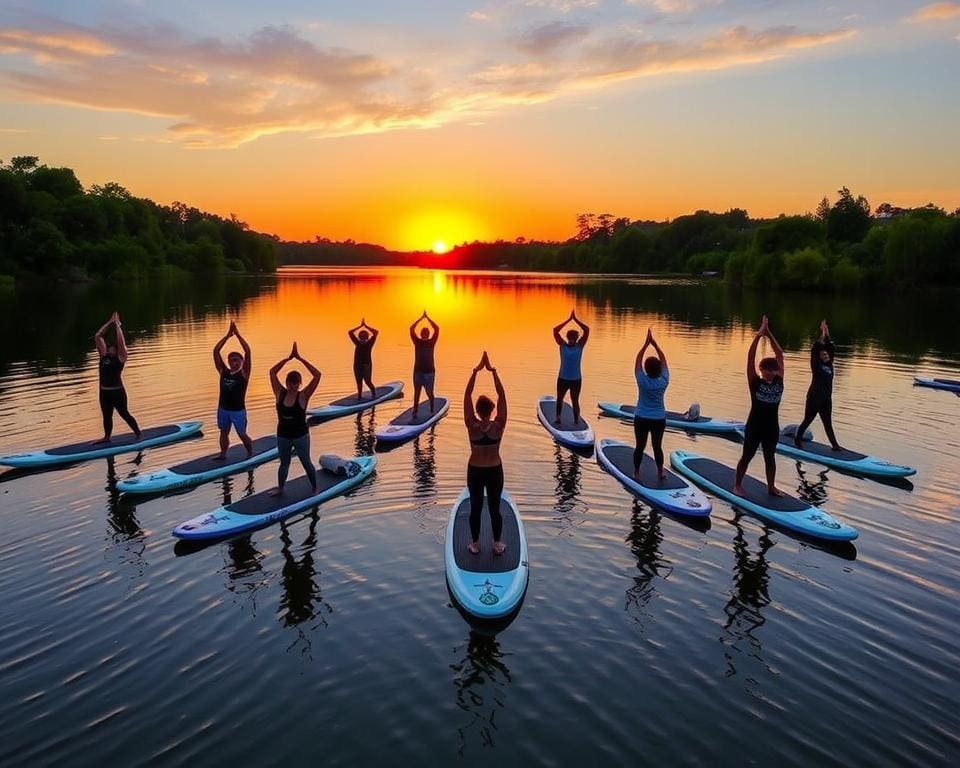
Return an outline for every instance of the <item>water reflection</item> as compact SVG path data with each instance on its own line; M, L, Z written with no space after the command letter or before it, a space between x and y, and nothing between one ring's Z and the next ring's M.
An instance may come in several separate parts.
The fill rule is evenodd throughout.
M435 432L432 428L426 433L416 436L413 445L413 469L415 485L415 496L420 497L426 497L435 496L437 483L435 438Z
M724 609L726 619L723 628L724 635L719 639L723 645L727 676L732 677L738 673L738 665L748 664L750 659L758 662L767 672L772 671L762 658L762 644L758 633L765 623L762 609L770 603L768 589L769 577L766 553L775 545L765 527L758 538L756 554L751 554L739 513L731 523L735 528L733 585Z
M822 506L828 501L829 495L828 490L829 470L825 469L815 470L808 470L799 462L795 462L795 467L798 478L798 495L801 500L813 506Z
M323 600L319 583L319 574L314 563L314 554L317 543L316 531L320 513L315 507L308 517L309 522L307 536L299 546L299 558L295 555L290 534L292 526L281 522L279 538L282 544L281 553L283 560L281 575L282 592L279 605L278 618L283 626L295 628L297 635L288 647L288 651L295 650L312 659L312 644L308 632L328 625L326 616L333 613L334 608ZM303 627L307 622L312 622L309 626Z
M582 472L581 464L582 458L579 454L564 449L554 441L553 445L554 459L554 491L556 500L554 508L554 519L559 523L561 535L571 535L575 529L586 521L588 506L580 497Z
M647 508L636 500L633 507L630 532L625 539L637 561L637 568L641 574L633 576L633 585L626 590L624 610L643 630L645 620L653 617L646 609L650 601L656 594L655 578L659 577L667 579L674 568L663 558L660 548L663 538L660 526L661 516L654 508Z
M146 549L146 536L136 516L136 506L123 497L117 488L116 457L107 457L105 461L107 469L105 487L107 520L109 531L110 544L107 550L119 549L121 562L134 564L141 576L146 563L143 556ZM143 459L139 453L137 459Z
M354 443L355 449L355 455L361 456L373 454L376 442L375 429L374 409L371 408L357 413L355 422L356 430Z
M465 655L449 667L454 673L453 681L456 706L468 716L465 722L457 728L459 740L458 753L462 758L473 740L481 747L495 746L497 712L505 708L506 695L512 681L506 658L495 635L488 635L472 630L466 644ZM461 646L455 649L456 654L462 654L465 649Z

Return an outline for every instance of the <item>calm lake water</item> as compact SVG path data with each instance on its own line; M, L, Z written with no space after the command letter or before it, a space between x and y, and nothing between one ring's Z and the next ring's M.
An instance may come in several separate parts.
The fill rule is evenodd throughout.
M99 425L93 333L115 307L123 317L132 351L125 376L133 412L144 426L198 417L209 427L202 439L37 474L0 473L0 765L665 765L955 765L960 749L960 549L958 492L960 397L911 386L915 371L960 378L956 296L852 298L743 294L716 284L499 274L297 270L272 278L169 284L25 287L0 293L0 453L95 436ZM754 328L764 310L788 355L782 422L798 421L809 377L808 346L822 316L829 318L838 348L834 419L843 445L918 468L911 487L886 485L778 457L780 486L818 503L861 531L854 548L825 549L791 537L717 501L709 528L692 527L636 502L594 462L555 445L535 418L536 399L554 388L558 355L550 331L574 306L594 331L585 355L584 404L599 437L632 438L630 425L595 416L597 400L633 401L632 359L651 325L671 361L670 407L681 409L698 400L705 414L742 418L748 409L743 360ZM376 478L347 497L251 535L196 550L177 545L168 532L178 522L273 485L276 464L162 499L128 500L116 493L117 480L214 450L217 381L210 350L234 317L254 348L254 374L248 398L254 437L276 426L266 370L296 341L325 374L314 405L352 388L350 328L363 316L382 331L375 353L376 380L409 379L413 359L406 326L426 307L440 324L438 392L453 397L452 413L431 433L381 456ZM526 523L531 567L529 590L519 616L496 636L473 630L451 603L444 580L443 538L449 507L463 486L468 445L458 411L467 374L486 348L507 386L511 418L503 448L507 483ZM374 428L410 404L409 394L374 411L313 427L313 452L370 453ZM735 463L739 446L727 440L668 432L664 444Z

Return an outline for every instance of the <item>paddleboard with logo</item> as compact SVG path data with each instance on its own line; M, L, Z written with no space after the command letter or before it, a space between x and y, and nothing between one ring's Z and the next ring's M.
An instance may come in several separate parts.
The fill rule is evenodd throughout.
M200 431L202 421L186 421L142 430L139 440L132 432L115 435L109 443L103 443L92 440L36 451L31 451L5 455L0 455L0 464L20 468L38 468L73 463L131 452L135 452L150 447L172 443L192 436Z
M723 434L730 435L736 433L738 429L742 429L746 425L742 421L719 419L700 415L697 419L691 420L686 418L684 414L678 412L666 411L666 423L668 427L693 433L714 434ZM608 402L602 402L597 404L602 413L632 422L634 418L636 405L632 404L619 404Z
M253 454L248 456L246 448L241 444L231 446L222 460L216 458L216 453L203 456L166 468L142 473L117 483L117 489L123 493L138 494L158 493L187 488L252 468L276 458L278 454L276 437L271 435L258 438L253 441Z
M345 493L363 482L371 476L377 464L376 456L363 456L343 461L345 472L341 474L317 468L317 491L311 488L308 478L303 476L287 482L282 495L272 496L266 491L255 494L184 522L173 528L172 535L180 539L193 540L216 539L259 528L279 521Z
M634 477L633 457L634 447L612 439L602 439L598 445L597 462L632 493L659 508L674 514L696 517L706 517L712 512L712 504L708 497L684 478L666 468L666 479L660 479L655 462L646 452L642 458L639 480Z
M376 396L372 398L368 388L364 388L361 399L354 393L340 398L325 405L307 410L307 415L314 418L327 419L336 418L363 411L383 402L402 396L403 382L395 381L375 388Z
M800 449L796 447L792 433L785 433L780 436L776 449L779 453L798 459L811 461L859 475L888 478L905 478L916 474L916 470L910 467L896 464L865 454L846 449L834 451L831 445L807 439L802 440Z
M744 477L742 486L746 496L741 497L732 492L735 476L735 469L714 460L684 451L673 451L670 455L671 465L678 471L709 492L733 505L777 526L811 537L832 541L852 541L858 537L858 531L833 517L827 512L790 495L779 497L770 495L764 482L750 476Z
M429 400L420 403L416 417L414 416L412 406L395 417L385 426L376 430L376 439L384 443L397 443L406 441L425 431L445 416L449 409L449 399L438 395L435 399L435 411L431 414L429 408Z
M445 566L447 583L456 601L468 614L481 619L498 619L507 616L518 607L527 587L529 566L524 528L516 505L507 490L502 492L500 509L503 520L502 541L507 545L504 553L496 556L492 550L492 527L486 497L481 519L480 554L474 555L467 549L472 539L469 525L470 507L469 491L464 489L452 506L446 531L445 544Z
M539 401L537 412L539 421L558 442L569 447L577 449L589 449L593 447L595 439L594 433L590 425L581 417L578 421L574 419L573 410L569 403L564 402L562 406L560 424L556 424L556 398L552 396L542 396Z

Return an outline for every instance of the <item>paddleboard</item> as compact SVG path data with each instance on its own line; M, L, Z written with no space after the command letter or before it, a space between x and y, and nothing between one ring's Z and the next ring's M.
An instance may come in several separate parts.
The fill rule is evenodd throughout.
M742 498L731 491L735 477L735 469L719 462L684 451L677 450L670 453L671 466L706 490L723 499L736 507L751 513L764 520L792 531L812 537L833 541L850 541L858 538L858 530L836 519L826 512L793 496L775 497L768 493L766 483L750 476L745 476L742 485L746 495Z
M795 447L793 436L781 434L776 450L780 453L798 459L808 460L856 474L871 476L893 478L901 478L916 475L916 470L910 467L895 464L861 453L849 450L834 451L830 445L810 440L802 440L802 448ZM743 436L742 430L739 434Z
M945 390L960 393L960 381L956 380L936 378L932 378L914 377L914 381L916 385L926 387Z
M639 480L633 477L633 459L634 447L612 439L602 439L598 445L597 462L630 491L648 502L668 512L685 516L704 517L709 515L712 509L712 503L701 491L693 486L685 479L667 469L665 480L660 480L654 459L645 453L642 458Z
M394 381L375 388L376 397L371 397L368 387L364 389L362 398L358 399L355 393L316 408L307 409L308 416L316 418L329 419L340 417L359 412L375 406L380 403L402 396L403 382L399 381Z
M419 406L417 417L413 418L413 408L409 408L394 418L384 427L377 429L375 435L377 440L384 442L402 442L412 438L425 431L445 416L449 409L449 401L446 397L436 396L435 401L435 412L431 414L429 408L429 401L421 402Z
M117 488L120 492L134 494L158 493L195 486L217 478L237 473L252 468L278 457L276 437L272 435L258 438L253 441L253 456L248 456L246 449L242 444L230 446L223 460L214 459L217 454L209 454L167 468L140 474L117 483Z
M150 447L176 442L198 433L202 425L201 421L186 421L142 430L139 440L131 433L116 434L109 443L99 443L93 440L70 444L33 452L24 452L0 456L0 464L20 468L36 468L73 463L135 451Z
M528 557L523 525L516 505L507 490L502 492L500 509L503 519L502 541L507 545L502 555L494 555L492 549L492 525L485 497L479 542L481 550L477 556L469 552L468 546L471 542L469 491L464 489L452 506L447 526L445 542L445 564L447 583L455 599L468 614L481 619L498 619L509 615L520 603L528 583Z
M349 460L357 467L354 475L339 475L317 468L318 490L314 492L306 475L287 482L281 496L270 496L268 491L258 493L181 523L172 530L172 535L180 539L199 540L225 537L274 523L346 492L366 480L373 472L378 462L375 456L361 456Z
M552 396L542 396L538 402L537 414L541 423L554 438L560 443L573 448L581 449L593 447L595 439L594 433L590 425L581 417L579 421L574 420L572 407L569 403L563 402L561 414L561 424L557 425L555 421L556 415L556 398Z
M746 425L741 421L717 419L700 415L697 420L688 420L680 412L666 411L666 423L668 427L693 433L716 434L729 434L734 433ZM603 413L633 422L636 405L630 404L621 404L602 402L597 404Z

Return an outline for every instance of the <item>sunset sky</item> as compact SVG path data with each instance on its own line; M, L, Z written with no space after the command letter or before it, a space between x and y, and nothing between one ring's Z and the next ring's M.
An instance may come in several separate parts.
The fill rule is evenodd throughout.
M754 217L808 211L843 184L879 204L960 206L960 2L889 2L885 0L441 0L435 2L197 1L0 0L0 158L36 153L45 164L73 166L85 186L115 179L138 195L166 203L178 200L225 215L233 212L257 229L293 239L350 238L407 250L476 239L569 238L577 212L607 212L636 219L661 219L703 208L745 207Z

